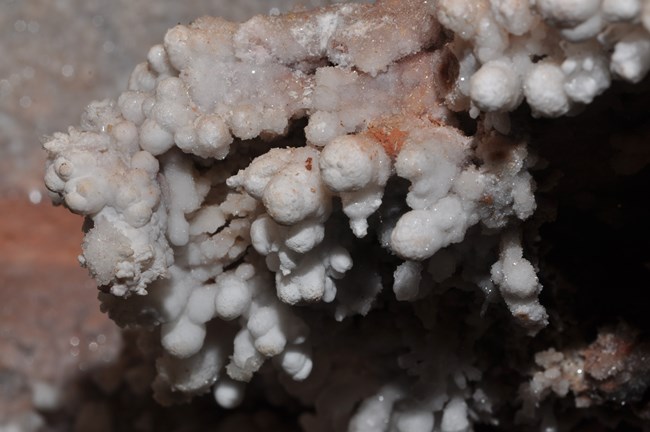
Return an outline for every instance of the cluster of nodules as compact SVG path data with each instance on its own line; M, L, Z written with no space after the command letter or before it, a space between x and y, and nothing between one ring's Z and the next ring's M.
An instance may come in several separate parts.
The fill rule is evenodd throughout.
M393 290L393 300L415 304L457 286L473 286L489 302L503 302L517 321L533 334L548 322L537 296L542 289L521 238L521 224L535 212L534 183L528 169L535 163L524 142L510 139L484 125L473 138L460 131L454 112L464 90L478 109L512 110L525 94L534 110L549 115L563 114L564 108L554 109L556 83L570 100L572 84L596 94L602 90L601 74L610 83L602 46L581 27L595 16L599 23L613 22L604 2L575 18L581 1L551 8L550 1L539 1L535 10L518 1L466 2L428 2L395 0L369 5L339 5L308 13L254 18L240 25L209 17L168 31L164 44L151 49L147 62L136 67L126 92L116 100L90 104L79 128L55 136L45 146L49 154L46 183L54 200L87 217L82 263L99 283L103 307L119 325L142 327L160 334L155 395L165 403L212 391L222 407L236 407L244 396L245 384L268 362L283 376L313 389L309 376L320 360L314 353L312 328L326 333L348 317L372 311L382 290ZM455 387L423 409L409 407L397 430L431 430L434 411L444 411L441 431L460 431L469 428L467 375L478 379L473 371L456 374L452 360L448 370L436 371L437 381L455 380ZM388 415L409 394L405 381L359 388L377 390L378 399L367 399L351 422L361 431L377 411ZM463 37L446 45L436 18ZM501 102L487 101L482 88L497 82L509 88L492 92ZM542 79L548 98L540 106L531 95L541 90L530 83ZM619 10L620 32L633 28L636 22ZM291 130L307 119L303 136ZM528 54L545 57L535 63ZM315 403L313 394L302 399Z
M606 90L614 78L636 83L643 79L650 67L650 3L642 0L460 0L436 0L436 15L441 23L455 33L453 48L461 60L461 78L457 97L470 99L473 112L505 112L513 110L525 99L534 115L553 117L575 112Z

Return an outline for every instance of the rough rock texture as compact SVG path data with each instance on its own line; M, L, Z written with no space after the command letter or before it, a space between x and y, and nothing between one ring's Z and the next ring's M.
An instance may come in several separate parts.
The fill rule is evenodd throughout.
M264 400L308 431L468 431L479 425L560 430L579 422L564 421L544 397L596 389L595 401L612 401L612 393L632 395L639 404L647 381L644 343L626 357L627 335L620 344L599 339L591 350L558 352L549 347L574 337L559 325L543 330L564 308L549 265L550 311L546 309L541 272L544 245L538 241L541 225L552 220L558 204L547 197L557 181L542 142L531 132L545 123L527 117L572 115L608 88L612 77L638 84L648 70L645 6L602 1L539 2L383 0L373 4L346 4L284 15L257 16L239 25L209 16L173 28L131 75L127 91L115 99L90 104L79 127L55 135L44 145L49 155L45 182L53 201L85 216L82 263L99 284L102 308L121 326L139 329L144 357L155 364L154 397L165 405L208 393L226 410ZM627 155L639 146L621 144L616 168L632 174ZM628 376L598 371L599 364L618 361ZM592 352L607 344L624 359L600 358ZM583 384L576 368L585 369L598 383ZM625 386L625 377L639 373L640 385ZM529 371L535 364L544 369L527 384ZM529 107L509 115L525 99ZM542 347L522 348L532 340ZM234 420L223 429L242 427Z
M167 30L178 22L187 23L201 15L216 15L232 20L245 20L257 13L267 13L271 10L286 11L296 7L314 7L329 4L328 0L190 0L180 2L161 0L141 0L116 4L100 0L31 0L27 2L19 0L1 0L0 5L0 145L0 197L22 195L34 190L43 192L41 172L45 157L41 150L42 138L77 122L80 114L91 99L99 99L118 94L126 87L130 71L144 57L151 46L161 40Z

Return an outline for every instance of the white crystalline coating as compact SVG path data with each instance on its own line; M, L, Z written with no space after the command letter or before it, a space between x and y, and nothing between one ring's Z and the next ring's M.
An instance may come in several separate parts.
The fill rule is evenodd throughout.
M281 368L296 381L303 381L309 376L312 370L313 364L310 352L304 344L290 347L283 352L278 358Z
M606 58L601 55L594 55L598 51L586 49L590 44L579 44L567 50L568 58L562 63L561 67L566 77L564 89L568 97L574 101L585 104L591 103L594 98L608 88L611 81Z
M171 252L164 234L166 215L159 206L161 191L156 179L159 164L151 155L141 152L137 145L137 131L132 123L120 118L112 103L105 101L89 105L83 120L86 130L71 129L69 135L58 134L44 146L49 153L51 162L46 170L45 183L54 201L59 203L64 202L72 211L93 217L95 222L84 242L84 253L79 259L97 279L98 283L110 289L115 295L144 294L148 284L167 273L167 268L172 262ZM102 153L103 159L95 158L98 152ZM103 248L104 242L113 247Z
M547 324L547 315L543 307L539 304L538 295L542 288L533 265L523 257L523 250L518 236L512 233L507 233L502 241L499 259L492 267L491 272L492 279L498 286L503 297L514 316L534 333Z
M529 7L529 0L490 0L491 11L497 22L507 29L512 35L522 35L529 31L535 22L535 18Z
M363 147L372 143L365 142L354 136L345 136L334 140L323 150L319 163L323 180L330 189L335 192L350 192L360 190L369 184L374 177L373 172L381 162L373 159L378 158L377 151L372 152ZM388 159L384 156L384 164Z
M535 271L532 265L521 256L522 252L520 247L508 245L503 251L499 264L493 271L493 278L500 286L503 294L508 297L518 299L525 299L536 295L540 291L539 284Z
M397 267L393 275L394 279L393 290L397 299L400 300L414 300L418 295L421 278L422 265L419 262L407 261Z
M157 123L150 119L144 120L144 122L140 131L140 141L142 149L150 153L155 156L162 154L168 150L173 146L174 142L173 136L165 130Z
M604 30L606 24L600 14L595 14L584 22L573 28L563 29L559 33L567 40L575 43L586 41L595 37Z
M190 357L185 359L166 354L158 360L156 365L158 373L157 378L153 385L154 392L160 403L167 404L171 402L166 394L169 390L189 394L202 393L209 389L215 381L219 370L223 367L226 355L226 351L218 335L213 337L203 345L200 351Z
M601 8L605 19L611 22L632 20L640 14L641 10L641 0L603 0Z
M190 227L185 215L197 210L209 190L209 185L196 179L191 162L187 159L182 158L178 152L168 152L162 160L163 169L162 171L168 196L168 212L169 216L168 225L168 237L174 246L185 246L189 240L189 231Z
M166 321L161 327L161 343L168 352L179 358L187 358L197 353L202 347L206 334L205 323L213 317L214 309L210 304L209 300L214 298L215 291L213 286L201 286L201 282L179 268L173 268L172 273L175 280L174 289L174 294L165 298L163 305L163 311Z
M275 149L255 160L246 170L242 170L235 176L227 180L230 187L244 187L248 193L254 197L262 200L269 215L278 223L284 225L293 225L307 218L321 219L326 218L329 211L329 195L323 186L317 169L319 152L311 148L306 147L297 149Z
M468 156L469 140L458 131L452 128L443 128L432 125L421 124L419 128L412 131L407 129L408 135L395 161L395 169L397 175L409 180L411 184L406 200L408 205L413 209L427 209L449 194L450 189L461 172L463 163Z
M466 432L472 429L468 418L468 408L465 400L459 397L455 397L447 403L444 409L441 422L440 429L443 432Z
M472 211L465 210L459 197L449 196L442 199L428 209L412 210L400 218L391 236L391 246L397 254L406 259L417 260L422 260L430 257L440 249L450 244L460 242L464 237L466 230L474 223L478 222Z
M476 200L489 202L490 206L480 206L479 211L482 223L491 228L504 228L508 222L508 218L514 215L519 219L526 220L532 215L536 208L534 192L535 187L532 177L527 170L532 161L528 154L528 150L523 142L517 142L496 133L491 133L481 139L475 152L485 161L481 171L468 170L464 172L465 181L458 182L467 193L472 193Z
M315 302L321 300L325 302L332 302L336 294L336 288L335 279L340 279L352 266L352 261L348 253L344 248L325 245L310 252L297 262L295 268L285 274L281 270L276 273L276 284L278 296L284 303L293 304L304 302ZM269 267L274 270L274 265Z
M249 382L252 377L252 374L258 370L264 362L264 356L256 350L250 333L246 330L241 330L236 336L233 341L234 349L231 360L226 369L229 377L237 381Z
M196 148L189 148L190 152L206 158L213 157L220 159L225 158L228 152L229 146L232 142L232 138L229 133L227 126L223 120L218 116L214 115L209 115L198 118L196 125Z
M643 25L647 3L636 0L538 0L534 1L516 0L436 0L433 9L442 24L456 33L450 49L456 53L461 61L461 77L450 102L459 108L463 105L463 99L469 99L476 109L472 115L478 114L478 110L489 112L500 110L511 111L520 104L522 91L526 94L526 100L536 116L557 117L565 114L579 104L587 104L610 86L611 76L636 83L640 81L650 69L647 52L650 37ZM548 89L543 88L546 79Z
M196 212L189 226L189 234L194 236L206 233L213 233L226 224L226 216L220 206L214 205L203 207Z
M283 351L286 344L286 337L279 331L278 326L280 322L277 309L266 306L262 306L253 312L249 317L247 327L251 335L254 339L254 347L262 354L269 357L277 355Z
M391 235L391 248L401 257L412 260L422 260L430 257L443 247L462 240L467 229L480 220L474 211L475 201L478 197L472 190L461 187L452 192L452 187L460 179L463 163L468 155L469 141L452 128L438 128L431 126L412 131L398 154L395 164L396 174L412 182L406 201L412 210L403 215L398 221Z
M319 216L327 212L327 195L317 174L299 165L292 165L284 168L269 181L264 193L263 202L269 215L276 221L283 225L293 225L308 217ZM308 157L303 164L310 164ZM296 187L301 184L301 188Z
M344 213L349 217L352 230L357 237L364 237L367 232L367 218L377 210L381 204L384 188L391 174L391 163L383 147L378 143L368 138L349 135L336 138L324 148L319 159L320 172L324 183L331 191L339 193L342 201Z
M536 6L538 10L545 18L562 27L574 27L578 24L586 21L598 12L600 4L600 0L536 0Z
M237 381L235 381L227 377L221 377L213 387L213 394L216 401L221 407L228 409L233 409L240 405L244 397L245 389L244 383Z
M507 32L498 25L495 17L490 12L490 3L486 0L475 1L471 0L437 0L434 5L434 12L442 25L450 29L466 40L472 40L475 46L476 57L483 62L497 59L508 46Z
M274 294L269 291L269 280L261 274L256 275L258 271L252 265L242 264L233 275L241 281L218 279L217 284L219 294L225 296L221 299L217 298L217 311L223 311L223 304L228 305L226 319L233 319L239 312L245 323L245 328L240 331L234 341L234 351L228 369L228 373L231 378L241 381L249 381L252 375L262 364L266 358L281 354L288 343L295 344L300 344L305 342L306 335L303 323L282 305L278 301ZM232 290L224 294L224 289ZM247 294L241 294L247 290L251 290ZM243 295L245 299L241 301ZM245 280L246 285L242 284Z
M251 226L251 236L252 244L258 253L269 257L267 263L274 266L284 274L288 274L295 268L299 254L307 253L320 244L324 237L324 229L322 225L307 221L292 227L281 226L275 222L266 214L256 219ZM272 260L273 264L268 261Z
M324 146L338 136L357 132L369 126L371 134L376 140L377 131L381 133L385 126L390 126L390 117L402 115L403 109L423 115L428 114L431 119L445 120L449 114L446 108L437 103L448 90L448 80L438 81L427 79L432 75L453 74L453 64L449 60L450 53L445 49L432 52L421 52L389 66L386 72L374 77L359 73L354 70L332 67L324 67L317 70L314 77L314 85L309 94L314 112L310 117L305 132L308 142L317 146ZM385 151L391 155L396 149L388 146ZM373 104L359 104L364 100L372 100Z
M515 108L520 104L522 96L520 78L517 74L512 64L501 61L491 61L484 64L472 77L470 81L470 90L469 95L478 108L484 111L498 111L502 110L509 111Z
M642 80L650 69L650 38L648 38L647 32L643 30L629 34L616 44L614 52L612 56L612 71L619 76L631 82L636 83Z
M322 222L330 215L331 198L321 179L319 164L320 153L312 148L305 147L294 149L275 149L253 161L249 167L228 180L229 186L244 187L248 193L262 201L268 213L257 218L251 226L252 243L257 252L267 257L267 266L276 273L276 284L279 297L286 303L293 304L304 301L313 302L321 299L332 301L336 293L333 278L340 278L352 265L344 248L316 247L324 240L325 232ZM342 258L347 263L337 266L328 261L340 262Z
M235 37L235 46L238 57L260 64L273 61L283 64L289 64L326 57L334 63L346 66L353 66L373 76L382 71L397 59L419 51L421 47L430 44L439 37L439 26L432 16L423 10L419 1L409 0L391 0L378 3L376 8L365 5L350 5L326 8L319 14L298 13L290 14L291 22L287 26L284 17L256 17L241 26ZM370 50L378 43L392 48L380 51Z
M198 352L203 345L205 337L205 328L192 322L186 316L182 316L172 323L163 324L161 328L161 344L169 353L179 358L186 358Z
M559 66L548 63L544 63L539 65L534 66L524 82L524 92L527 101L533 108L535 112L542 115L554 117L565 114L569 109L569 101L564 89L565 82L565 76Z
M321 146L325 145L337 137L345 134L346 130L342 121L337 114L326 111L316 111L310 118L309 124L305 131L306 137L309 142L315 145Z
M493 316L487 308L501 298L517 322L533 334L548 323L546 312L538 298L542 288L536 274L533 238L538 225L532 170L538 162L523 140L514 138L518 125L508 114L526 100L535 116L553 117L575 112L607 90L613 77L638 83L650 70L650 3L637 1L557 0L379 0L374 4L338 4L314 11L255 17L242 24L206 17L173 28L132 73L127 90L115 101L95 102L88 107L79 127L53 136L45 145L49 157L44 181L54 202L86 217L82 262L101 287L102 307L118 324L141 330L150 357L157 357L154 396L164 404L182 401L211 391L217 404L229 409L241 404L247 384L258 372L269 401L293 396L305 410L299 422L308 432L337 430L462 432L493 415L474 348ZM463 316L454 319L457 303L463 303Z
M395 430L397 432L429 432L433 430L435 419L433 413L424 409L411 409L407 411L400 411L394 414L393 419Z
M211 299L215 309L216 315L225 320L232 320L242 315L250 305L252 298L251 290L244 279L232 274L222 274L217 278L215 299Z
M362 404L350 421L349 430L357 432L370 432L380 430L390 421L389 417L392 407L396 400L400 398L402 390L391 385L387 385L376 394L364 400Z

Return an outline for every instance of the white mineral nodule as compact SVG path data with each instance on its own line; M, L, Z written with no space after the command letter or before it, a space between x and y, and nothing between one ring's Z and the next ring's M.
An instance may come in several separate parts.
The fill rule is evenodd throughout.
M159 326L157 377L153 388L158 401L171 403L171 394L189 397L211 391L220 406L233 409L244 400L246 383L258 372L313 409L300 422L308 430L379 430L466 431L490 416L473 397L481 383L480 363L471 350L482 331L479 316L451 324L442 321L441 298L457 288L483 298L466 308L481 311L481 304L500 303L530 335L549 323L539 296L542 286L536 273L533 236L523 236L536 209L535 184L529 171L538 161L522 139L502 135L510 130L509 112L526 102L535 116L555 117L570 113L605 91L613 78L638 83L650 69L650 37L643 26L648 14L638 1L482 0L379 0L374 4L339 4L312 11L255 17L241 25L206 16L172 29L133 72L126 92L113 101L91 103L79 127L56 135L44 145L49 155L45 181L53 201L89 218L81 261L104 291L104 308L122 324L138 328L144 315L152 317L143 332ZM375 356L378 362L356 374L356 361ZM465 110L476 120L476 128L466 127ZM363 325L349 324L351 315L362 315Z

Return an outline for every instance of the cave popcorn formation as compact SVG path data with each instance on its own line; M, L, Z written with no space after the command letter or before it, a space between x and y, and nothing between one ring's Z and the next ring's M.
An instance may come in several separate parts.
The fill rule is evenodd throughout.
M212 391L218 404L231 409L243 400L247 383L269 362L284 390L316 410L300 418L305 430L465 431L491 413L472 346L480 336L480 303L464 322L444 322L440 297L453 286L479 293L484 307L507 307L516 323L532 336L549 322L538 296L542 288L536 273L533 245L526 244L525 226L536 210L535 185L530 172L537 162L521 137L510 136L509 113L525 101L536 117L572 114L608 88L612 79L640 82L650 68L650 3L638 1L559 0L423 1L384 0L374 5L345 4L280 16L257 16L241 25L207 17L173 28L132 73L128 90L115 101L95 102L88 107L78 128L54 135L45 145L49 157L45 182L53 200L86 217L82 262L100 286L102 307L121 326L138 327L157 338L155 397L164 404ZM342 332L338 328L352 315L368 316L369 324ZM354 376L355 363L376 356L365 374ZM478 130L467 133L465 111L478 120ZM339 399L332 397L345 382L352 390ZM340 365L340 352L346 352L350 364Z

